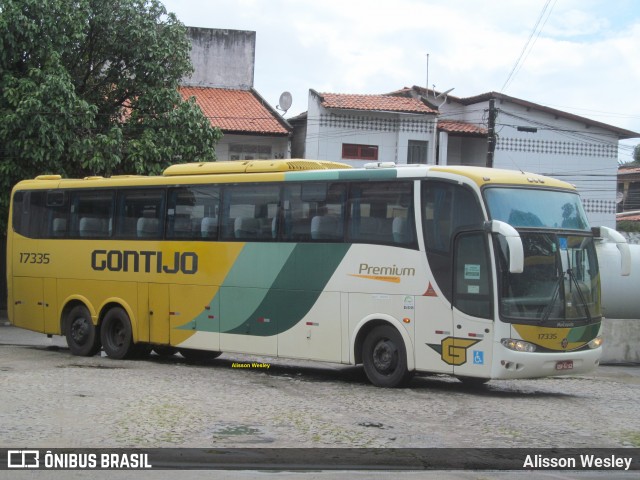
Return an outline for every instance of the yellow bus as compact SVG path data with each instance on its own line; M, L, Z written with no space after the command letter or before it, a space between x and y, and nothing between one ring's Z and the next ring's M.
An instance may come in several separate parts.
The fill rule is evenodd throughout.
M222 352L260 355L362 365L372 384L390 388L404 384L416 371L449 374L475 384L494 379L536 377L589 371L597 366L601 355L601 322L600 281L593 234L574 186L534 174L494 169L377 163L358 169L331 162L301 160L266 160L173 165L160 176L123 176L64 179L57 175L45 175L18 183L12 191L7 253L9 318L15 326L51 335L64 335L73 355L90 356L103 349L108 357L122 359L150 352L171 353L177 350L185 357L215 357ZM604 227L601 236L616 234Z

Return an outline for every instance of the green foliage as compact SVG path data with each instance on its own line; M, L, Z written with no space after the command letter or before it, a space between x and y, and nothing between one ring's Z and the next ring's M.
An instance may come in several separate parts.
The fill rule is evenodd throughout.
M127 173L156 174L172 163L215 159L215 145L221 136L220 130L213 128L193 101L183 101L177 89L181 78L192 73L185 27L156 0L0 0L0 229L5 230L10 190L17 181L47 173L57 173L71 177Z
M629 232L640 232L640 221L635 221L621 220L623 221L618 221L616 224L616 230L620 231Z

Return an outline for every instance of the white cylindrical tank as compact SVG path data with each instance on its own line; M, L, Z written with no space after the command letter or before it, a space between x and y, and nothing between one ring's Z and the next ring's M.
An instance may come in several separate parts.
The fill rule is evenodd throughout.
M631 256L631 273L627 276L621 276L621 255L615 243L607 242L596 243L596 248L600 270L601 282L603 313L606 318L619 319L640 319L640 245L629 244Z

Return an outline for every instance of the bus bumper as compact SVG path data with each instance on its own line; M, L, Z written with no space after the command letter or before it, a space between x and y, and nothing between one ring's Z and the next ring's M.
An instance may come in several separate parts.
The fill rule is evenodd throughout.
M492 379L507 379L530 378L565 375L571 375L587 373L594 370L599 364L602 353L602 347L588 350L569 352L553 352L535 353L517 352L506 348L499 343L494 352L494 358L495 362L492 371Z

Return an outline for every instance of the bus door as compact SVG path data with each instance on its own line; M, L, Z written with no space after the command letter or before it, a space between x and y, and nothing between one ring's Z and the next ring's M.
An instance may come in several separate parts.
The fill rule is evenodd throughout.
M164 284L148 283L149 295L149 341L154 344L165 345L169 344L170 337L169 324L169 284Z
M452 311L454 339L450 347L450 361L453 366L453 373L457 376L472 376L489 378L492 352L492 341L494 337L492 272L489 254L489 235L482 231L464 231L454 236Z
M426 256L430 274L426 292L416 301L416 315L419 320L416 327L416 364L418 368L430 371L464 375L470 374L482 375L484 367L488 370L490 350L489 341L492 326L490 280L487 258L486 234L480 230L485 219L476 194L466 186L444 180L426 180L421 183L421 214Z
M15 326L36 331L55 334L59 333L60 326L58 317L56 313L57 308L56 299L56 280L52 278L14 277L13 281L14 303L14 314L13 319Z
M14 312L13 321L15 326L35 331L44 332L43 284L43 278L23 277L14 277L13 282Z

